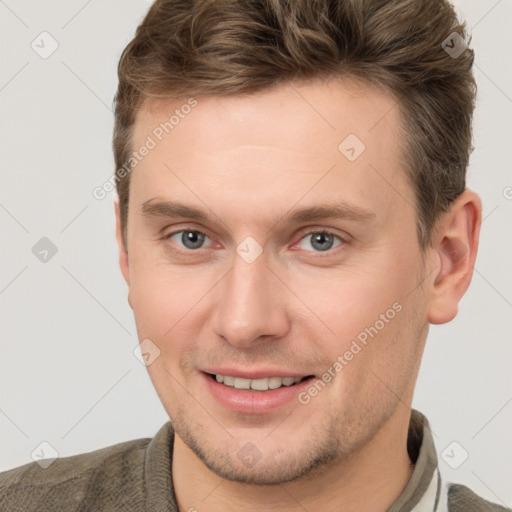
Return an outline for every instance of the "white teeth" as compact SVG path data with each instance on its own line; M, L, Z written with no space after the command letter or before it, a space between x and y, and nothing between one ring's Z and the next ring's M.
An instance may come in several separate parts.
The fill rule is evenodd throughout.
M235 378L234 381L234 387L238 389L250 389L251 381L250 379L239 378Z
M267 378L262 378L264 379L260 379L252 380L250 384L251 389L256 390L262 391L266 391L268 389L269 385L269 379Z
M301 381L305 377L299 377L295 378L289 377L275 377L256 379L248 379L217 374L215 377L216 381L230 387L243 390L248 390L250 389L258 391L264 391L276 389L282 386L290 386Z
M278 377L272 377L270 378L269 379L269 386L268 384L269 389L276 389L282 386L282 379Z

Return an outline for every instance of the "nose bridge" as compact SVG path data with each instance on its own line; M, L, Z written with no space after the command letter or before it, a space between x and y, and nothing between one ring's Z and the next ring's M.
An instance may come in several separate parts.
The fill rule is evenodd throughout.
M267 268L268 261L264 253L254 259L245 257L243 251L250 247L241 243L233 259L233 265L231 270L223 281L215 314L215 329L217 334L223 336L231 345L244 346L249 346L263 336L282 336L286 329L286 315L284 305L278 296L272 272Z

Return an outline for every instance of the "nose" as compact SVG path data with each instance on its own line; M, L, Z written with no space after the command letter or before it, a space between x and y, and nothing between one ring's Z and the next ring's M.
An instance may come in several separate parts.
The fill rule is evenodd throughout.
M267 259L264 252L252 263L247 262L235 253L233 267L217 288L216 305L212 320L214 329L217 335L221 336L232 345L241 348L248 348L259 342L285 336L289 328L289 320L286 307L286 289L275 275L267 266Z

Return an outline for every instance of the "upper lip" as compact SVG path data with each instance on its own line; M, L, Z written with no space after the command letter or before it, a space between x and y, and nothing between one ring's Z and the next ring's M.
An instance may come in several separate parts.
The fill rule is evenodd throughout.
M312 375L311 373L303 373L291 371L287 371L282 369L257 369L253 370L229 368L203 368L202 371L206 373L217 375L230 376L238 378L243 378L253 380L274 377L282 377L280 378L290 377L294 378L301 377L306 377Z

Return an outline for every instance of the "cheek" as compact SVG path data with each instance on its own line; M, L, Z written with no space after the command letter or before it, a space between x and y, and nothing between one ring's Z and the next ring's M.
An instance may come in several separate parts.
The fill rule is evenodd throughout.
M198 276L178 268L172 268L165 263L149 256L149 249L145 254L134 255L130 263L131 270L130 277L130 297L139 335L162 340L172 335L173 330L177 328L179 322L200 299L204 292L199 287Z
M356 269L352 271L324 269L314 275L299 273L291 280L299 291L299 296L311 312L320 329L327 334L334 334L338 337L354 336L359 331L373 324L397 302L401 301L404 295L404 291L407 287L405 282L394 278L383 268L379 273L373 263L371 271Z
M410 293L418 286L420 270L417 258L391 251L379 251L378 257L369 257L366 261L336 269L316 269L287 276L295 283L300 293L300 297L308 309L299 303L300 310L305 312L311 336L318 349L332 361L349 351L350 367L357 367L368 364L380 366L402 355L406 357L409 349L407 332L416 329L418 313L421 317L421 306L418 302L418 291ZM387 356L380 362L381 356Z
M212 308L212 294L219 277L218 272L191 266L172 266L161 257L152 256L147 249L132 259L131 264L132 271L130 283L130 291L132 306L139 340L148 338L159 346L161 357L159 361L169 370L174 372L189 352L198 351L197 340L211 337L211 333L204 337L204 331L208 329L208 322ZM156 372L160 365L152 365L147 369L151 372Z

